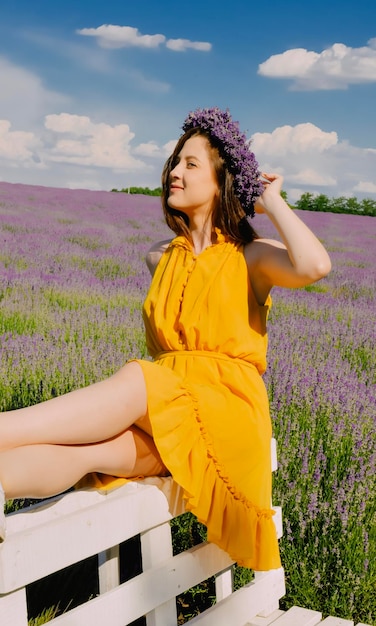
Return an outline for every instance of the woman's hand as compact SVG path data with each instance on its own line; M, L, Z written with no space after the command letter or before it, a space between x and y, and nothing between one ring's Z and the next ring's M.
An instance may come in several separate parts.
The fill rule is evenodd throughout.
M283 176L276 173L262 173L261 175L264 180L262 180L264 187L264 191L261 196L257 199L254 207L256 213L264 213L267 206L272 200L275 195L281 197L281 194L283 182Z

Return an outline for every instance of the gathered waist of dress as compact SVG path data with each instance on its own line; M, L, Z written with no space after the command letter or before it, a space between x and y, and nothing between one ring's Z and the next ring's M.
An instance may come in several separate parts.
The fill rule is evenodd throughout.
M169 351L164 351L157 354L154 358L155 362L163 359L169 357L183 357L187 358L192 357L203 357L205 358L222 360L233 363L237 363L241 365L244 365L257 370L257 366L253 363L239 357L233 357L223 353L206 350L173 350Z

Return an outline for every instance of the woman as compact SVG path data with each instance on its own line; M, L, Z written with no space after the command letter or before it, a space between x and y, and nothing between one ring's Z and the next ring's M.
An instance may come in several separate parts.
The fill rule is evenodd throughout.
M215 108L196 111L188 115L183 127L184 132L164 169L162 202L166 220L177 236L170 242L159 243L151 249L146 260L154 277L143 309L148 349L155 361L132 360L109 379L34 406L3 413L0 417L0 478L6 497L44 497L63 491L91 472L127 477L171 474L184 490L188 508L208 527L208 540L219 544L237 563L260 571L280 567L277 539L271 512L270 421L266 391L261 377L266 367L266 322L272 286L301 287L322 278L330 271L330 260L323 246L281 197L282 177L276 174L260 174L247 140L227 111ZM276 228L283 242L259 238L246 217L265 212Z

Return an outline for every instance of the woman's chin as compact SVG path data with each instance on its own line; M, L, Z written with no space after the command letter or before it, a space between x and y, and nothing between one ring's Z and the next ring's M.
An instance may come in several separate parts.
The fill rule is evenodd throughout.
M179 206L179 202L176 201L176 198L169 196L167 203L170 208L178 211L185 212L183 208Z

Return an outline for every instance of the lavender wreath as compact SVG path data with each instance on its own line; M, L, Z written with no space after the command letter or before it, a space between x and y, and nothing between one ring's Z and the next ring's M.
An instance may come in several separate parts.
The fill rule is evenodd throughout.
M255 156L250 147L250 142L239 127L239 123L233 120L228 110L223 111L217 107L198 109L189 113L184 122L182 128L184 132L192 128L198 127L210 135L221 156L225 161L234 179L233 186L234 190L247 216L254 217L254 203L264 190L263 182L259 179L260 174Z

